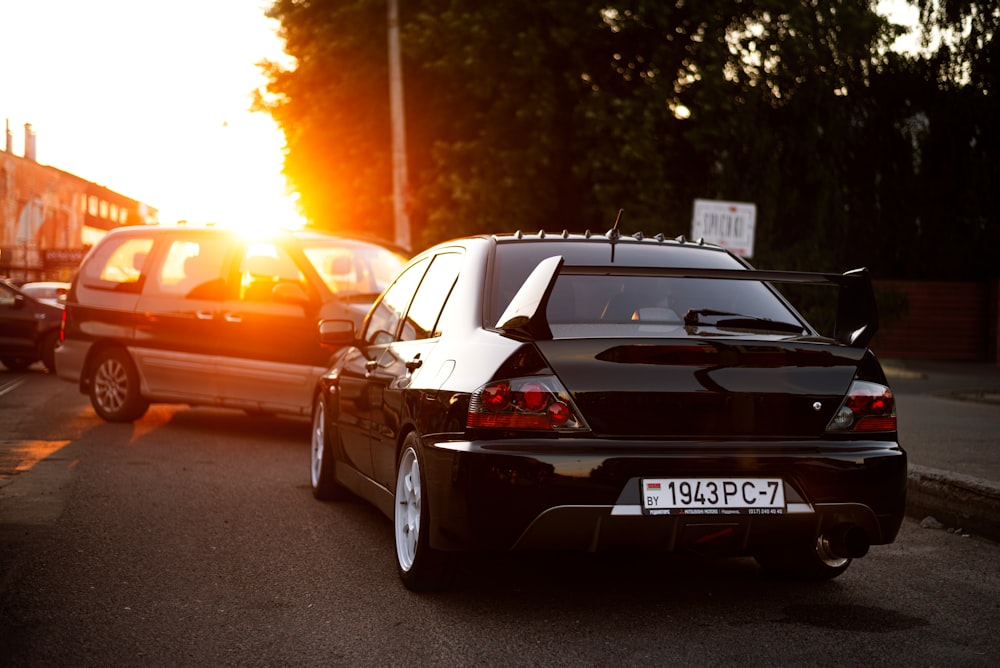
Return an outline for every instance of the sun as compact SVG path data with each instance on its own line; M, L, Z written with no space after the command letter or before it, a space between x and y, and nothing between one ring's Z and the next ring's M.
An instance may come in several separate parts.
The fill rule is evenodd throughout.
M272 120L264 114L247 113L207 129L196 139L198 156L183 155L178 162L163 162L155 167L155 174L148 175L157 183L170 186L160 189L166 201L159 208L160 223L171 223L183 220L254 232L303 227L306 222L297 209L297 196L290 192L281 171L283 156L281 149L283 136Z

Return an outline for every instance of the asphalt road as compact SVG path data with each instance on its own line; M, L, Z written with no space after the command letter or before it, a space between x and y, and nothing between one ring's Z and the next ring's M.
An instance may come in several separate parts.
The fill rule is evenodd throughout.
M999 665L1000 661L1000 545L978 537L923 528L908 518L896 543L876 548L835 581L818 585L771 581L748 558L706 563L684 558L588 555L481 558L467 561L455 591L422 597L404 590L395 574L391 526L383 516L360 502L320 503L312 499L307 478L309 425L301 420L251 418L237 412L158 406L134 426L103 423L71 386L43 373L0 374L0 666L380 666L398 664L436 666L806 665L813 666Z
M931 361L893 361L884 362L896 397L900 443L907 452L910 465L908 488L908 512L918 517L1000 541L1000 395L1000 365L983 363Z

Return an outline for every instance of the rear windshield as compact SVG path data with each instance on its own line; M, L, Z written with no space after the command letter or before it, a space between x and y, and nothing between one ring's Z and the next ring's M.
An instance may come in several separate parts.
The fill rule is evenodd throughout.
M547 317L555 335L584 334L581 325L620 325L633 328L652 325L660 332L673 327L681 330L686 312L717 311L788 323L799 323L800 319L764 284L756 281L713 279L697 279L641 275L641 271L629 272L636 275L573 275L573 265L679 267L743 269L743 265L725 253L692 251L688 249L658 246L631 248L629 256L619 253L614 263L609 262L606 244L597 246L600 250L577 255L567 243L568 253L550 243L527 249L515 244L498 246L491 302L488 324L494 325L529 274L543 258L563 254L565 263L549 301ZM560 325L572 326L572 333Z

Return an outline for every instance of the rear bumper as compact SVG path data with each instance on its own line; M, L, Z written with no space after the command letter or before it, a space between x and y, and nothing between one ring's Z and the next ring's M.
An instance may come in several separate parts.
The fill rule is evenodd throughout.
M424 464L427 500L432 510L430 537L432 546L445 550L490 550L567 549L571 550L648 549L671 551L690 549L729 555L750 554L759 549L799 541L814 541L816 536L844 524L862 528L873 545L893 542L904 516L906 488L906 455L895 442L709 443L664 443L585 441L426 442ZM780 477L784 482L788 509L781 515L645 515L641 508L640 481L642 477Z
M75 339L66 339L55 351L56 374L61 379L79 384L82 376L87 357L92 346L92 342Z

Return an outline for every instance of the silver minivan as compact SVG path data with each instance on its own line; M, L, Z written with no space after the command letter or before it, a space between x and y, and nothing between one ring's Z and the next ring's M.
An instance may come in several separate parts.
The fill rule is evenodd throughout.
M123 227L109 232L86 256L66 296L61 346L56 351L57 376L78 384L102 419L119 423L142 418L151 402L227 407L255 413L309 415L316 378L326 369L332 351L319 345L318 322L348 316L359 323L375 298L407 260L405 253L380 243L310 231L289 231L256 237L209 226L152 226Z

